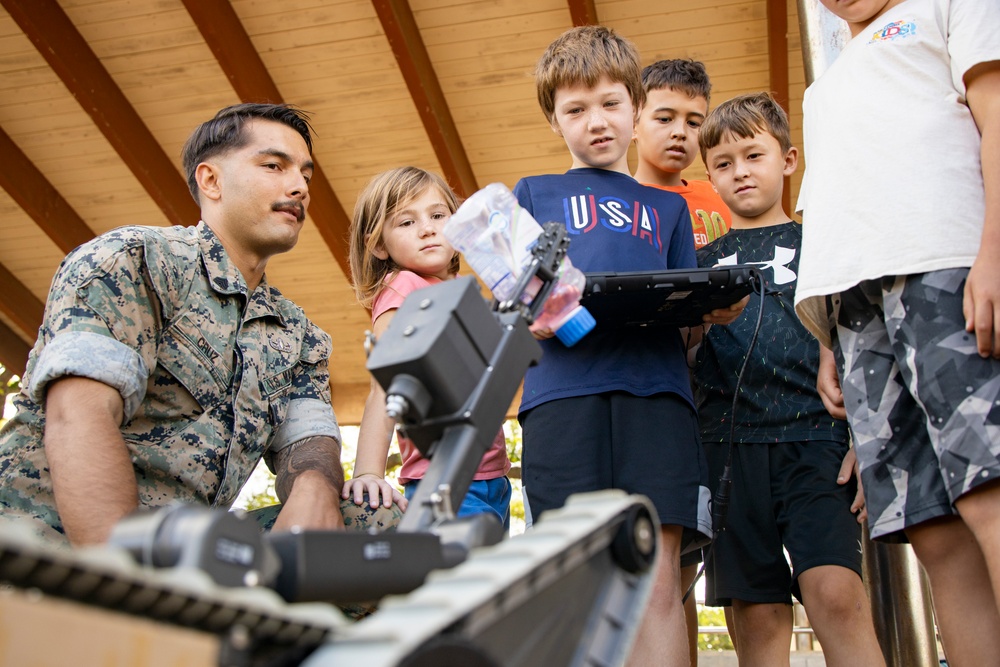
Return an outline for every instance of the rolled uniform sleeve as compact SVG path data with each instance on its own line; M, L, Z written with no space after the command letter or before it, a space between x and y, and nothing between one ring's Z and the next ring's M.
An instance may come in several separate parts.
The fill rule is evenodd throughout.
M341 443L341 434L331 404L315 399L297 399L290 402L286 418L276 432L269 449L273 452L279 451L292 444L306 438L318 436L329 436Z
M32 400L39 404L44 402L44 390L50 382L65 376L80 376L101 382L118 390L123 400L123 425L135 414L146 393L146 381L149 375L146 364L132 348L107 336L89 332L66 331L51 340L40 354L29 383L28 392Z
M123 423L130 421L144 398L148 377L155 366L157 335L162 317L159 299L147 280L142 239L114 233L108 237L81 247L64 261L53 283L40 336L45 340L28 381L28 389L31 399L42 405L48 383L65 376L82 376L104 383L118 390L124 403Z

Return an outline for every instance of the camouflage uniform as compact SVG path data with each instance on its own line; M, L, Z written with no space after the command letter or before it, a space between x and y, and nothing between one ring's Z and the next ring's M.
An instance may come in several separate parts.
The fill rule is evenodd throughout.
M327 363L332 346L329 336L307 319L303 311L263 281L252 294L213 232L203 221L195 227L126 227L115 230L75 250L63 262L53 282L39 336L29 358L20 393L15 400L17 414L0 432L0 518L34 521L40 533L63 540L42 440L45 423L44 398L47 383L66 375L85 376L118 389L125 405L121 432L132 457L141 507L161 507L175 500L227 508L260 459L311 435L341 438L332 408Z

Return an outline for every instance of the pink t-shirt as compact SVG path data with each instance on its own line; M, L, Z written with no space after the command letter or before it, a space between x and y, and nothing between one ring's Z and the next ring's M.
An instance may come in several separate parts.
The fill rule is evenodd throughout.
M398 309L406 297L415 290L441 282L437 277L426 277L404 270L387 278L383 288L374 301L372 308L372 323L380 316L390 310ZM491 448L484 454L473 480L485 480L497 478L506 474L511 466L507 455L504 435L502 429L497 433ZM424 475L430 462L422 457L416 446L407 438L398 438L402 459L402 465L399 477L401 484L421 479Z

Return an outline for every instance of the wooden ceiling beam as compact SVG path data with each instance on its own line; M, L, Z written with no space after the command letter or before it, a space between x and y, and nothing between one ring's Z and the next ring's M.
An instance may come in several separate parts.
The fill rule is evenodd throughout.
M282 96L235 11L227 0L181 0L240 99L245 102L283 103ZM310 185L310 204L308 212L345 276L350 277L348 250L350 219L317 161Z
M407 0L371 0L374 6L393 53L445 177L454 190L462 197L468 197L479 189L475 175L412 12Z
M2 375L2 381L6 384L12 374L20 376L24 375L28 355L31 348L20 336L0 320L0 362L4 367L5 371Z
M44 312L44 304L2 264L0 264L0 284L3 288L0 292L0 311L12 321L16 327L22 331L28 339L33 340L42 323Z
M194 225L200 217L199 209L189 192L186 182L81 34L77 30L56 0L0 0L0 2L107 139L147 192L172 224Z
M85 222L5 132L0 127L0 155L5 156L0 166L0 185L11 197L35 222L64 253L68 253L78 246L90 240L95 236Z
M573 26L576 27L587 25L599 25L595 3L594 0L567 0Z
M786 0L766 0L766 15L769 73L769 86L778 104L788 112L790 92L789 87L788 33L787 8ZM791 179L785 176L782 201L785 212L790 210Z
M767 0L766 7L769 76L769 86L776 100L787 112L789 103L789 90L788 29L786 0Z

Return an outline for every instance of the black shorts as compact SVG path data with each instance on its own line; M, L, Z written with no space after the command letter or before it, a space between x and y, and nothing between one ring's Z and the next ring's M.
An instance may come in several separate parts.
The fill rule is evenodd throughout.
M701 549L696 549L683 554L680 559L680 564L681 568L684 568L692 566L696 566L703 562L703 554Z
M524 489L535 519L547 510L561 507L570 494L613 488L647 496L655 507L661 524L685 527L682 551L704 542L711 534L707 467L701 446L696 413L684 399L668 392L642 398L622 391L547 401L520 415L523 440L522 462Z
M848 449L846 444L828 441L808 441L791 443L735 444L733 454L731 500L725 529L716 539L706 572L706 603L713 606L728 606L735 599L756 603L791 603L793 594L801 600L797 579L804 570L823 565L840 565L861 574L860 527L850 509L857 487L854 481L839 486L836 481L843 458ZM728 449L726 444L706 445L706 453L713 481L721 475ZM792 567L791 572L783 549L787 551Z

